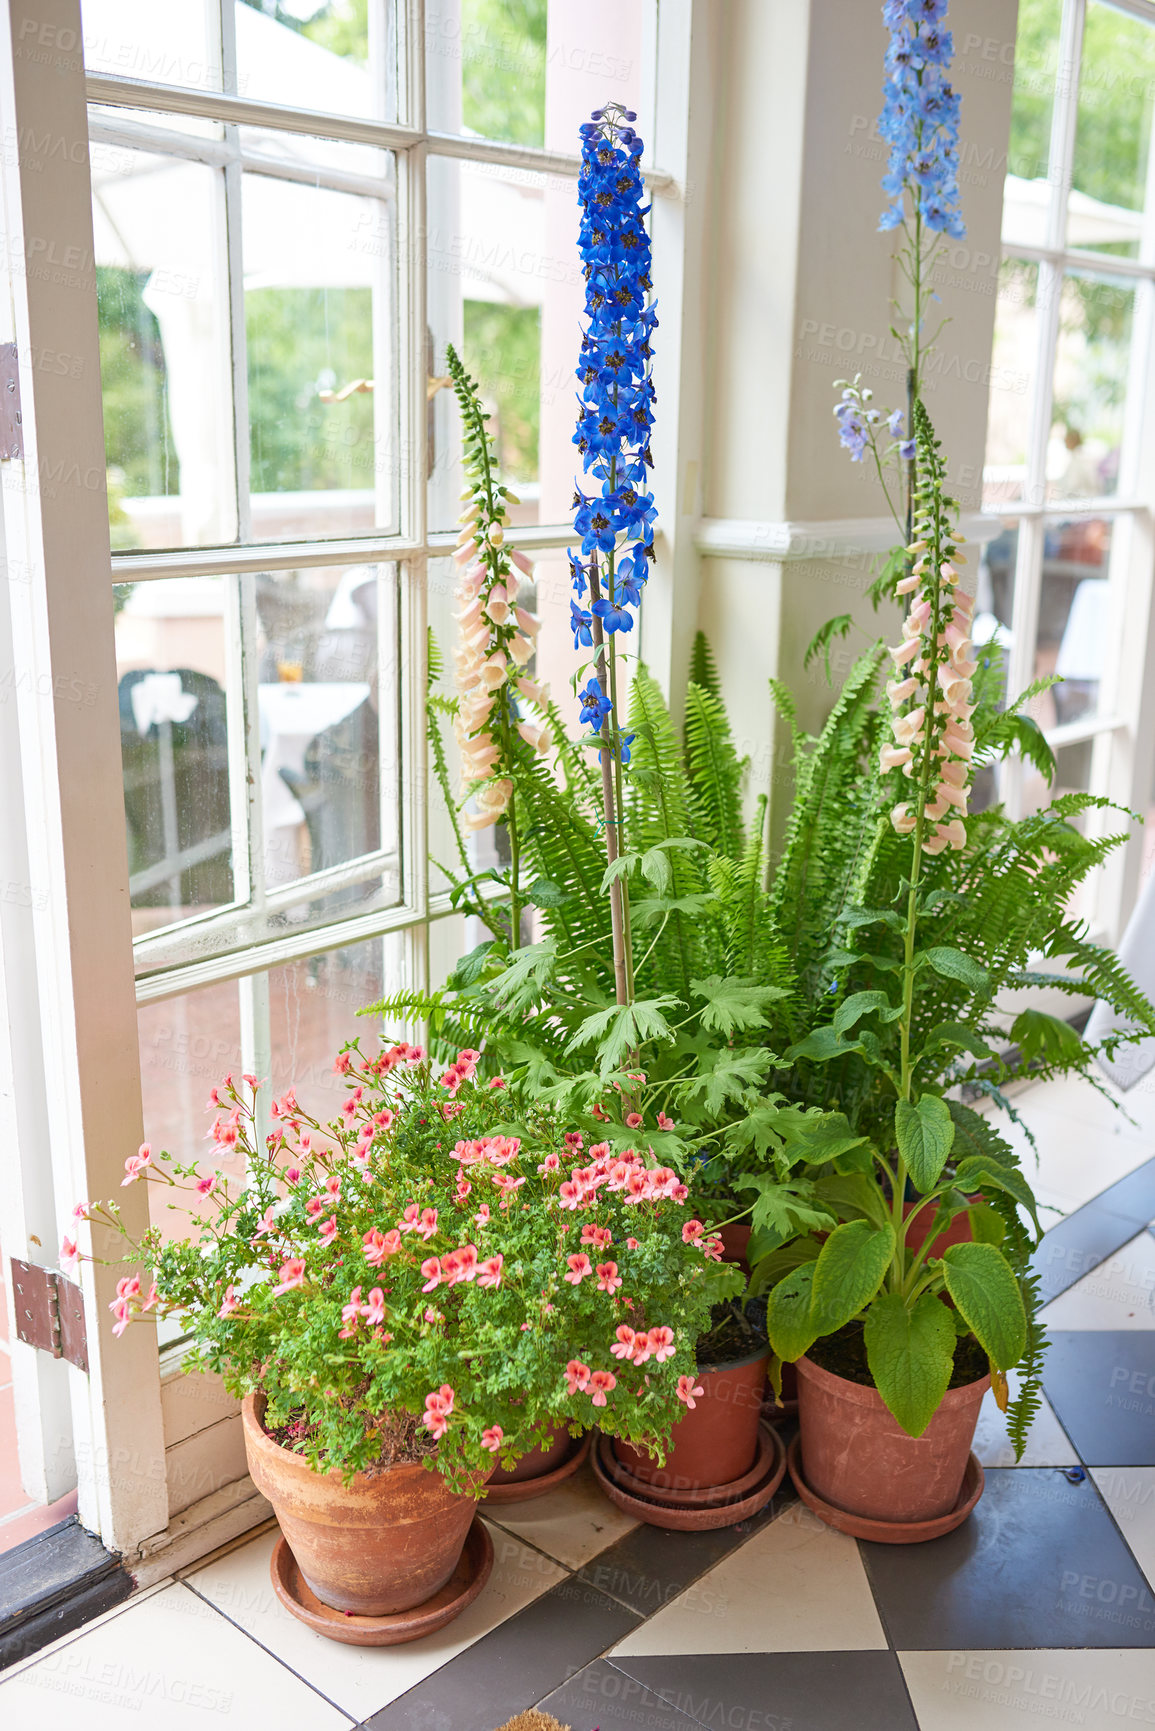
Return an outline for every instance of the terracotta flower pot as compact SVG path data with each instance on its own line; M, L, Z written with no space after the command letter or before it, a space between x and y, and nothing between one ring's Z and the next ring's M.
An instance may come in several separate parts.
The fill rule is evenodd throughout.
M935 1241L934 1254L939 1255L949 1246L973 1240L972 1227L969 1212L963 1212L956 1216L945 1231ZM906 1232L906 1243L909 1250L916 1251L921 1248L928 1234L935 1215L935 1208L931 1206L924 1209ZM904 1218L909 1216L918 1203L911 1201L904 1205ZM975 1195L969 1200L976 1203L982 1200L981 1196Z
M752 1227L748 1222L739 1221L727 1224L718 1229L722 1240L723 1247L721 1261L745 1266Z
M565 1429L556 1434L548 1448L535 1448L521 1458L513 1469L507 1471L498 1465L487 1482L490 1487L521 1483L527 1480L545 1476L561 1466L575 1446L574 1441Z
M616 1457L638 1481L688 1493L738 1480L752 1468L757 1452L768 1349L764 1347L733 1364L699 1369L694 1380L704 1391L673 1429L672 1446L662 1467L649 1454L616 1440L613 1447Z
M452 1493L437 1474L418 1464L395 1465L375 1475L360 1473L346 1485L338 1471L314 1472L303 1456L279 1446L262 1428L266 1398L260 1392L246 1397L241 1408L250 1476L269 1501L306 1584L321 1602L336 1610L381 1617L420 1606L444 1586L456 1568L477 1507L477 1496Z
M901 1429L875 1388L835 1375L804 1356L797 1361L802 1469L807 1483L821 1499L851 1513L888 1522L920 1522L948 1514L958 1500L983 1397L990 1384L989 1376L948 1392L923 1435L915 1439Z

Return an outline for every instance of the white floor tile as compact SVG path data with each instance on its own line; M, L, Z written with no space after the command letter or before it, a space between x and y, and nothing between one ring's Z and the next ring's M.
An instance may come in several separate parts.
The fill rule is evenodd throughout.
M572 1569L579 1568L638 1524L632 1517L617 1509L603 1494L588 1467L551 1493L520 1504L499 1506L487 1511L487 1519L525 1540Z
M794 1505L755 1537L727 1557L612 1650L618 1654L646 1655L861 1650L882 1650L887 1644L855 1541L827 1527L801 1505Z
M1035 1138L1036 1145L1033 1149L1023 1128L997 1113L994 1120L1000 1133L1018 1152L1024 1173L1039 1199L1067 1213L1076 1210L1150 1158L1155 1151L1151 1141L1129 1128L1119 1114L1114 1114L1116 1123L1094 1126L1061 1110L1052 1110L1047 1084L1026 1094L1016 1105ZM1055 1223L1053 1216L1044 1219L1044 1225Z
M48 1643L34 1654L7 1667L0 1674L0 1682L8 1682L20 1672L31 1667L121 1615L172 1585L171 1579L152 1584L127 1600L94 1618L81 1627Z
M167 1587L36 1660L11 1677L0 1679L0 1720L6 1726L49 1731L124 1731L125 1725L139 1725L151 1731L186 1731L224 1725L247 1731L262 1725L295 1725L303 1731L348 1731L349 1719L179 1582Z
M187 1578L192 1587L321 1692L359 1720L388 1704L563 1578L565 1571L507 1534L493 1530L495 1557L493 1574L478 1599L442 1632L405 1646L375 1649L346 1646L314 1633L283 1609L272 1590L268 1562L278 1534L268 1533ZM314 1731L312 1726L302 1724L301 1731Z
M1017 1464L1026 1467L1059 1467L1078 1464L1078 1457L1045 1396L1041 1397L1040 1409L1029 1432L1022 1460L1016 1464L1013 1448L1007 1435L1006 1416L998 1410L992 1391L988 1391L981 1408L973 1449L983 1468L1011 1467ZM1011 1399L1017 1397L1019 1386L1017 1374L1013 1371L1008 1374Z
M921 1731L1016 1731L1035 1723L1076 1724L1084 1731L1119 1731L1123 1725L1155 1723L1155 1668L1150 1650L1137 1649L1085 1651L968 1651L900 1653L899 1657Z
M1040 1319L1049 1330L1126 1330L1155 1328L1155 1238L1145 1229L1042 1309Z
M1155 1590L1155 1467L1108 1467L1091 1469L1091 1475L1115 1519L1126 1542L1147 1579ZM1151 1716L1155 1723L1155 1710Z

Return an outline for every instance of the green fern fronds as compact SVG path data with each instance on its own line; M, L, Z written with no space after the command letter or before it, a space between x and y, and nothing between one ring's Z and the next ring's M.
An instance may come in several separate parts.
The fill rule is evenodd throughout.
M726 711L719 698L696 684L687 687L685 724L686 758L690 798L695 823L692 833L725 858L737 859L745 848L741 809L741 784L746 765L735 752Z

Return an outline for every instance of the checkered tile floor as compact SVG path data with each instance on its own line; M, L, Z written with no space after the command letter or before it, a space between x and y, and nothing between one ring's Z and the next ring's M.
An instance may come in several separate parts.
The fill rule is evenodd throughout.
M1034 1718L1104 1731L1126 1723L1155 1726L1155 1219L1155 1088L1126 1104L1136 1123L1113 1114L1094 1090L1063 1082L1030 1089L1016 1102L1040 1142L1039 1189L1056 1220L1039 1253L1051 1339L1044 1406L1022 1465L1014 1466L998 1412L984 1407L976 1447L987 1471L985 1495L964 1527L938 1542L906 1548L857 1543L823 1526L786 1494L754 1521L710 1534L678 1535L636 1525L605 1502L588 1476L541 1500L493 1511L494 1575L478 1601L442 1634L398 1650L353 1650L312 1635L280 1609L269 1584L270 1531L140 1596L0 1679L0 1722L50 1731L103 1731L132 1722L159 1731L218 1723L391 1731L488 1731L535 1703L579 1731L1008 1731Z

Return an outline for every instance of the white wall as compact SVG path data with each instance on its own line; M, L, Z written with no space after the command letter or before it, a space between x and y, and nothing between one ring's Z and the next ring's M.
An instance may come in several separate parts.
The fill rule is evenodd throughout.
M705 557L701 565L699 621L714 645L742 747L753 759L752 791L790 792L784 763L774 766L774 730L765 677L771 669L797 688L803 721L817 726L833 699L823 675L802 670L802 654L816 627L834 613L853 612L872 637L890 623L873 615L864 598L873 562L822 525L886 515L872 472L839 449L833 416L834 380L861 371L883 405L905 401L905 370L889 331L899 281L891 261L896 236L878 232L886 149L876 135L886 38L878 6L865 0L733 0L714 13L719 42L709 301L703 332L708 389L704 516L748 526L751 546L767 545L767 524L802 523L810 527L810 558ZM926 372L926 394L965 510L979 509L1006 149L1009 129L1017 0L954 0L948 18L956 39L955 82L962 95L962 191L967 240L950 246L936 312L951 319Z

